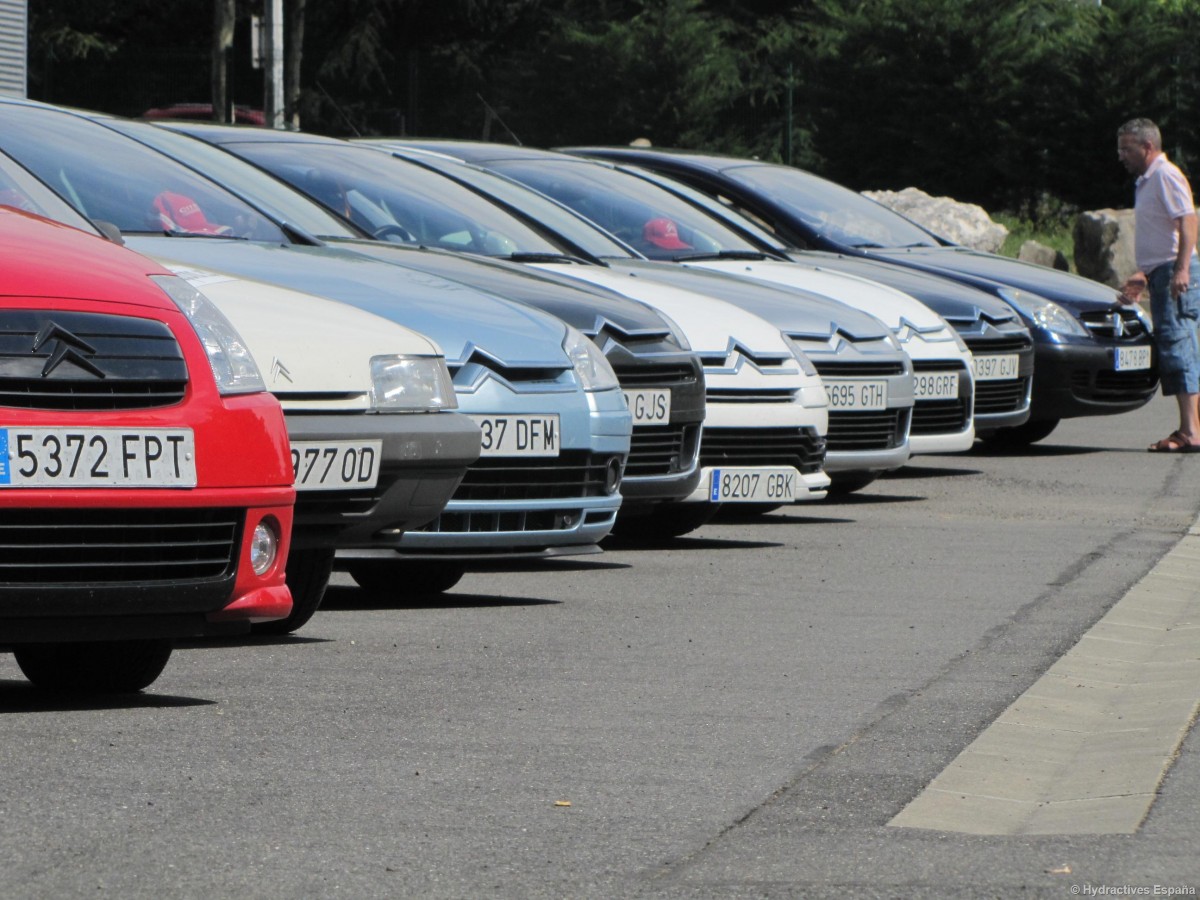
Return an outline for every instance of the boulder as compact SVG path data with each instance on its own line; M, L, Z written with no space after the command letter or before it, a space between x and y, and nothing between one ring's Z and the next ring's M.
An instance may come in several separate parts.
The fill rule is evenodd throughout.
M1130 209L1103 209L1083 212L1076 217L1073 231L1075 268L1079 274L1118 288L1137 270L1134 254L1134 212Z
M1033 240L1027 240L1021 245L1018 255L1018 259L1028 262L1069 272L1070 265L1066 257L1062 252Z
M898 192L884 191L867 191L864 195L891 208L916 222L935 234L954 243L989 252L997 252L1008 234L1007 228L993 221L983 208L973 204L963 203L947 197L934 197L916 188L910 187Z

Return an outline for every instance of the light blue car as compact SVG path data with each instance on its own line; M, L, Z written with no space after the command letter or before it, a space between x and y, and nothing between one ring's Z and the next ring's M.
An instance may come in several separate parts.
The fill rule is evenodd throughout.
M379 536L378 546L338 550L339 563L362 585L395 593L440 591L452 586L473 563L517 556L537 557L597 551L596 543L611 531L621 502L619 487L630 446L632 419L615 375L600 350L582 334L552 316L451 281L324 246L306 246L304 236L276 226L225 190L143 145L72 112L21 101L0 101L0 148L100 227L119 230L129 247L161 260L280 285L346 303L393 320L429 337L441 348L453 377L460 412L470 415L482 430L482 452L440 517L417 531ZM335 496L309 502L348 503L353 499Z

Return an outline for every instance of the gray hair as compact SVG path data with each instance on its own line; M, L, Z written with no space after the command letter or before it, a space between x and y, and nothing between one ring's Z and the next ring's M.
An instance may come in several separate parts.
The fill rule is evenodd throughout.
M1161 134L1158 127L1152 120L1145 118L1136 118L1127 122L1118 129L1118 137L1126 134L1131 135L1140 143L1149 143L1154 150L1162 150Z

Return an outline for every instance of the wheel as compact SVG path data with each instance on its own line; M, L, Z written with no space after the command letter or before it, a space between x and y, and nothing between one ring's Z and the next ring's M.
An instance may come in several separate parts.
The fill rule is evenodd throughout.
M358 585L376 594L394 596L398 599L414 595L440 594L455 586L465 574L465 566L459 563L430 561L415 562L366 560L353 562L348 568L348 572Z
M708 522L715 516L721 505L707 502L691 503L670 503L657 505L648 512L625 516L619 515L613 532L619 538L658 539L679 537L694 531Z
M842 496L847 495L862 489L876 480L880 473L876 472L847 472L845 473L830 473L831 483L827 490L829 495Z
M291 614L284 619L252 624L251 631L256 634L279 635L294 632L307 623L319 608L330 580L335 552L332 548L291 550L286 567L286 580L292 595L293 605Z
M1059 419L1030 420L1021 425L1002 428L988 434L983 439L988 445L1004 448L1013 448L1026 447L1043 439L1051 434L1059 423Z
M37 687L50 690L95 693L127 693L140 691L156 680L163 670L172 652L172 642L164 640L131 640L121 641L21 645L13 649L14 656L23 673Z

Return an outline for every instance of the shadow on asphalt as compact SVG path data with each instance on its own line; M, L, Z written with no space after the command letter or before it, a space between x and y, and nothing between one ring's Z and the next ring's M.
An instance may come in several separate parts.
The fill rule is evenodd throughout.
M950 467L922 466L907 464L900 468L885 473L880 477L887 480L899 480L921 478L937 478L981 475L983 470L954 468Z
M1047 458L1115 452L1124 452L1120 448L1062 445L1036 445L1009 448L982 443L977 443L968 454L972 457L995 458L1010 457Z
M522 597L511 597L487 594L449 592L429 595L414 595L406 597L372 592L359 587L330 586L323 600L319 612L352 611L395 609L447 609L515 607L549 605L559 605L562 601L553 599Z
M175 708L210 705L215 705L216 701L197 698L148 693L90 695L83 693L49 691L36 688L26 681L14 679L0 679L0 715L19 713L49 713L127 709Z
M681 537L665 537L656 539L645 537L619 539L615 537L605 539L604 546L613 550L658 550L663 549L680 551L772 548L784 546L777 542L724 539L705 536L688 535ZM719 523L709 523L702 527L708 529Z
M900 503L923 502L927 500L927 496L877 493L868 488L866 492L860 492L842 495L830 494L822 503L826 505L845 506L879 504L886 503Z
M727 525L761 525L765 527L788 525L851 524L856 519L806 515L777 510L766 513L751 514L747 513L739 514L735 512L721 513L704 527Z

